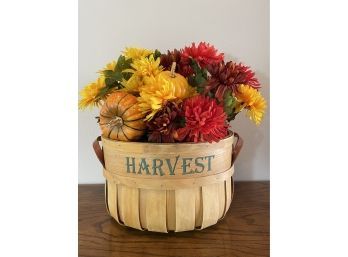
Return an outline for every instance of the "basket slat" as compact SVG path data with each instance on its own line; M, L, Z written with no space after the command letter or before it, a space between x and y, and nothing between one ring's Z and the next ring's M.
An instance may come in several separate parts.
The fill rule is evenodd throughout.
M122 199L123 201L124 195L123 197L124 189L127 187L121 184L118 184L117 187L117 198L118 218L120 224L120 222L124 223L124 205Z
M146 193L146 208L145 206L146 212L146 219L147 229L150 231L154 231L167 233L166 218L166 190L147 190L145 191L141 191Z
M108 196L108 205L111 216L115 218L117 222L119 222L118 218L117 201L117 184L112 181L107 181L108 187L107 186Z
M176 227L175 231L178 232L192 230L194 230L195 226L195 190L192 188L185 188L183 189L179 189L175 190L175 194L176 216Z
M167 199L167 226L168 230L175 231L176 225L176 216L175 207L176 209L175 200L175 190L167 190L167 195L166 193Z
M232 194L231 183L231 179L227 179L225 183L226 183L226 203L227 207L225 211L225 216L230 206L232 199Z
M143 229L147 229L146 214L146 193L147 189L139 189L139 206L140 220L141 226Z
M217 199L219 204L219 208L218 217L220 218L224 216L225 209L226 205L226 195L225 182L221 182L217 184L218 190L218 199Z
M232 199L232 189L233 191L232 186L231 179L227 179L225 183L226 183L226 208L224 213L224 217L225 216L230 206Z
M140 223L139 206L139 188L123 187L123 192L122 197L121 199L123 208L124 220L125 225L142 230Z
M210 184L212 185L208 185L202 186L203 209L203 219L201 229L205 228L211 225L216 224L219 218L219 203L217 200L219 197L218 193L219 193L217 184Z
M202 191L202 187L196 187L195 190L195 227L199 227L202 225L203 213L203 206Z
M106 180L104 187L104 196L105 194L104 200L105 198L105 204L107 213L111 216L109 209L108 200L108 181Z

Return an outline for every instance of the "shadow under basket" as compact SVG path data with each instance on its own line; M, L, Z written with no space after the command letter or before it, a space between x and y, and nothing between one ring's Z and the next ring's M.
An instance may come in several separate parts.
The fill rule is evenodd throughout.
M215 224L224 217L230 206L233 196L233 183L234 163L243 145L243 141L237 133L230 132L229 136L216 143L167 143L161 144L141 142L125 142L99 137L94 141L93 146L97 156L104 168L103 173L106 179L105 188L105 202L108 213L120 224L140 230L145 230L157 232L200 230ZM99 141L102 141L103 149L99 146Z

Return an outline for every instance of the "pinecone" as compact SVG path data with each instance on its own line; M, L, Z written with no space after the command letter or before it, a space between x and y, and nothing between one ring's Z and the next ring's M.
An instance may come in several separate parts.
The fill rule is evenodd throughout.
M164 68L166 70L170 70L173 62L176 62L176 72L185 77L192 75L193 71L188 62L184 61L181 57L181 54L179 50L175 49L172 51L167 50L167 54L161 54L161 59L160 63Z
M256 89L260 89L260 83L255 77L255 73L250 70L250 67L245 66L240 63L238 64L231 61L226 63L222 62L217 64L213 64L207 65L207 69L211 75L211 77L204 85L205 89L204 90L205 94L213 93L219 101L222 101L226 90L231 89L234 93L239 84L245 84L250 86Z
M148 141L158 143L172 143L176 141L177 137L177 130L180 126L180 119L179 115L181 107L181 105L174 102L167 102L161 110L157 112L151 120L147 122L148 132Z

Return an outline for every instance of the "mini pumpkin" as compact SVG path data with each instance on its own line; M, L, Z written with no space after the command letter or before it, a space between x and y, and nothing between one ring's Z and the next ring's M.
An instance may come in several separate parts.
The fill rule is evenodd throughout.
M138 104L137 99L134 95L121 91L117 91L108 96L104 104L101 109L100 113L99 124L102 131L102 135L107 138L123 141L134 141L139 139L145 132L146 126L144 120L145 116L139 108Z
M187 79L183 76L177 73L175 73L176 63L177 62L173 62L171 67L171 71L163 71L158 75L160 78L171 82L175 89L175 91L174 95L178 98L183 99L189 97L193 95L195 90L188 84Z

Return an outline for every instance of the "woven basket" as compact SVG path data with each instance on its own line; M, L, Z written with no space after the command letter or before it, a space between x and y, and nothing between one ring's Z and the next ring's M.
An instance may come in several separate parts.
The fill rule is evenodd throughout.
M173 231L178 232L204 228L216 224L218 220L222 219L228 210L233 196L233 182L234 162L243 144L243 140L235 133L231 132L229 136L217 143L194 143L158 144L142 142L125 142L107 139L103 137L98 137L93 144L97 156L104 168L103 173L106 179L105 190L105 201L108 212L119 224L142 230L161 232ZM100 148L99 141L102 141L103 149ZM234 145L234 138L237 139Z

